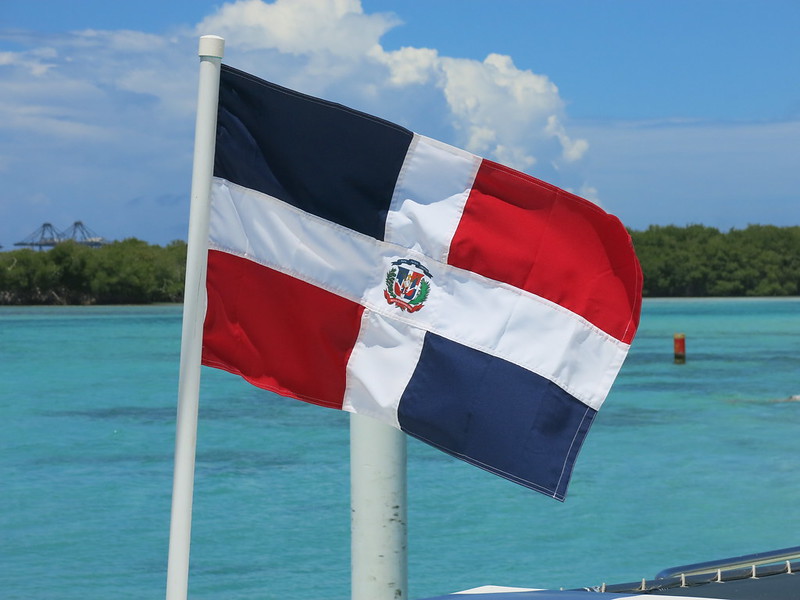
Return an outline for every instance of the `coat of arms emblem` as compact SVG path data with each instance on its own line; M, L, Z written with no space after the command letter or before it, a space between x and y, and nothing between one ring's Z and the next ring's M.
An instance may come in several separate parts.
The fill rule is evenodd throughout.
M408 312L415 312L422 309L430 291L430 280L432 276L426 267L416 260L406 259L400 259L393 262L391 267L386 276L386 287L383 292L388 303Z

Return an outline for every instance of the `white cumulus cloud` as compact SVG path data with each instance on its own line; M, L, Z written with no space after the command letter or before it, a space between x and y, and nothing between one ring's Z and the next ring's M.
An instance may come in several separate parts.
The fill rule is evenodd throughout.
M204 19L196 29L201 33L212 32L235 41L236 45L246 50L275 49L282 53L302 55L309 54L329 54L357 61L378 44L381 36L398 22L395 18L382 14L368 15L364 13L359 0L277 0L273 3L267 3L260 0L239 0L222 6L217 13Z
M196 33L213 33L227 38L231 56L241 60L246 70L254 67L256 73L314 94L323 95L337 89L337 100L351 101L366 109L385 107L388 118L397 118L415 131L424 127L425 115L408 112L420 108L413 99L422 97L451 128L450 143L521 169L527 169L539 163L575 162L581 158L589 146L585 140L571 139L564 127L565 109L557 87L547 76L517 68L510 56L490 54L482 61L443 56L435 49L408 47L390 51L381 46L381 36L400 23L395 16L384 14L365 14L359 0L280 0L270 3L259 0L240 0L224 5L197 26Z

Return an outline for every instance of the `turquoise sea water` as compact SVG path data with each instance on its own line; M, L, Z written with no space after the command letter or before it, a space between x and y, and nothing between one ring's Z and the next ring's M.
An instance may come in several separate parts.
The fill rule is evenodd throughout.
M567 501L562 504L450 458L414 440L409 440L409 558L410 598L426 597L490 583L518 586L573 587L639 580L670 566L800 544L800 475L796 466L800 440L800 402L788 400L800 392L800 300L646 300L640 332L607 403L600 412L576 465ZM173 461L181 308L176 306L0 308L0 599L90 600L164 598ZM204 368L200 414L189 596L198 599L345 599L349 597L349 546L348 415L273 396L222 372ZM672 335L686 333L688 363L672 364Z

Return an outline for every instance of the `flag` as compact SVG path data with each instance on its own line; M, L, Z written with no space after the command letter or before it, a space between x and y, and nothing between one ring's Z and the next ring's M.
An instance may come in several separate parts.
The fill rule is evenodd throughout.
M292 91L222 65L210 226L203 364L235 373L257 386L284 396L376 418L456 457L563 501L578 451L625 358L639 322L642 276L629 236L620 221L592 203L528 175L349 108Z

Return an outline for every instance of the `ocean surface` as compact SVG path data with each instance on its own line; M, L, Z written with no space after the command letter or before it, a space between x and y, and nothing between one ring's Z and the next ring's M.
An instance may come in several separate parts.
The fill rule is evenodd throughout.
M800 402L791 398L800 394L800 298L788 299L646 300L639 335L608 399L597 418L577 462L567 500L563 504L465 464L409 438L409 597L422 598L487 584L566 588L641 580L671 566L800 545ZM140 307L0 307L0 599L89 600L164 598L173 464L181 308L177 306ZM189 592L193 599L349 599L349 459L347 414L267 394L222 371L203 369ZM686 333L687 364L673 365L673 333Z

